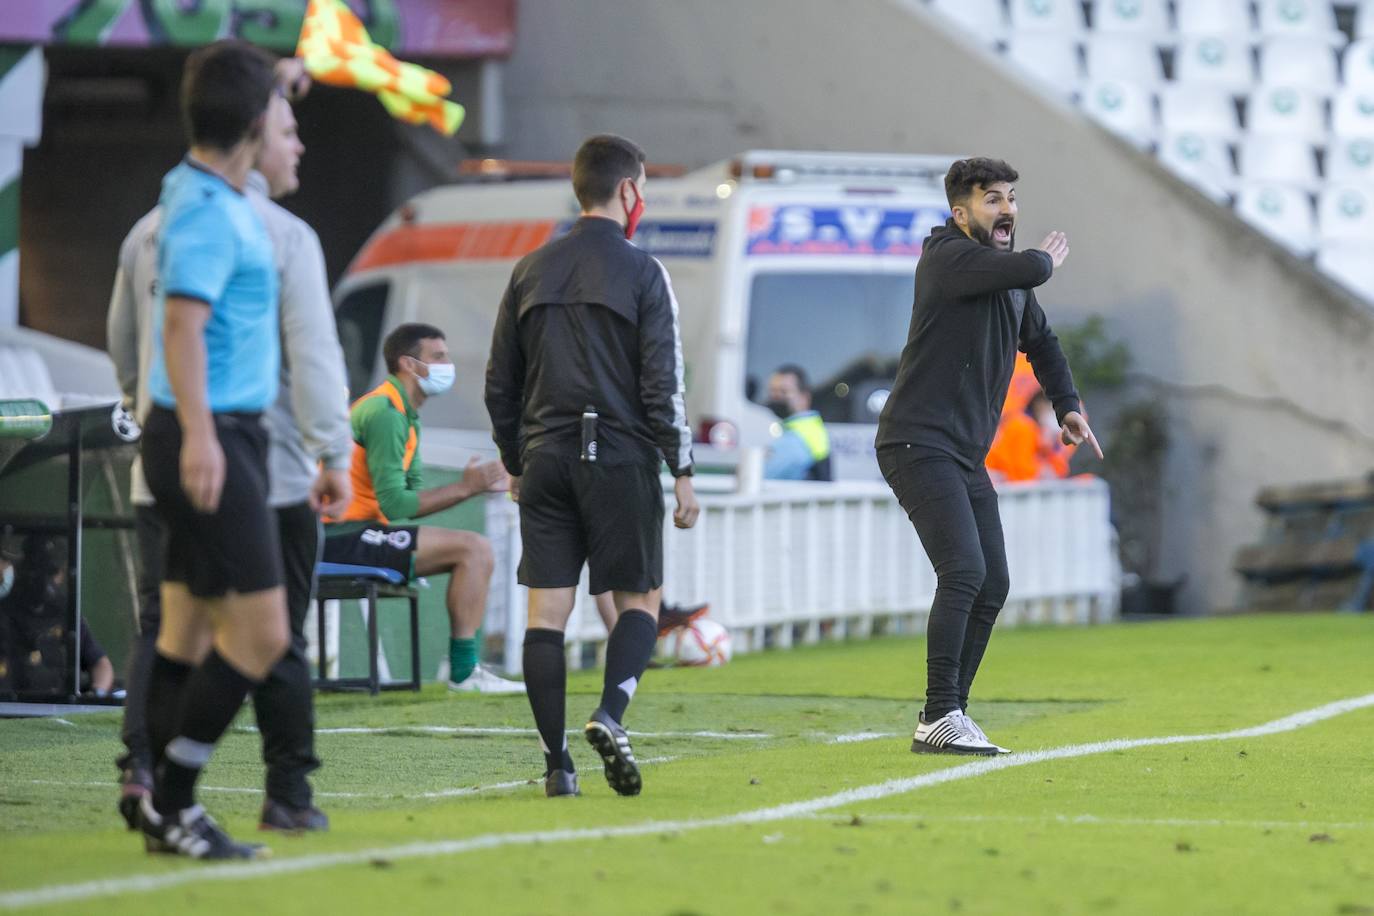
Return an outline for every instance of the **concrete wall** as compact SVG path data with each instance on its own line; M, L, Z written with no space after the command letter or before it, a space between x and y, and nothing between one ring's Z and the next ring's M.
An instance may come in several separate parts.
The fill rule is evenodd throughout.
M1229 567L1236 547L1259 534L1254 492L1266 484L1367 473L1374 465L1374 376L1370 364L1374 313L1171 178L1146 156L1136 154L1068 109L1028 89L998 62L947 30L913 0L747 0L527 0L521 3L517 47L505 74L508 155L524 158L568 158L585 135L607 129L634 137L659 161L699 165L753 147L985 154L1006 157L1020 169L1021 244L1032 244L1049 228L1065 230L1072 244L1071 260L1040 297L1054 321L1069 322L1102 312L1112 334L1129 342L1140 372L1135 382L1156 395L1169 412L1175 441L1166 466L1166 534L1160 576L1189 575L1182 608L1196 612L1234 602L1237 582Z

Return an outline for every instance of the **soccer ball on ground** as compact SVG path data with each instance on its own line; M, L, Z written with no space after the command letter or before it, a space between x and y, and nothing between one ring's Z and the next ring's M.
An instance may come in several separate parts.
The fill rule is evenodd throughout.
M676 666L719 666L729 661L731 656L731 640L729 632L724 626L708 618L702 617L670 630L658 640L657 655L664 664Z

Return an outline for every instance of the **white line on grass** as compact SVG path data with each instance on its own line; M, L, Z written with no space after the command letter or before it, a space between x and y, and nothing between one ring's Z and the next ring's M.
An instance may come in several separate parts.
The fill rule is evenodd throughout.
M979 822L1113 826L1221 827L1266 829L1288 829L1357 830L1374 829L1374 822L1267 821L1257 820L1146 818L1113 818L1090 815L1067 815L1059 814L1039 816L992 815L939 815L866 813L857 816L863 822L937 823L942 822L975 823ZM807 819L846 825L849 820L837 820L835 814L813 813Z
M506 735L536 737L537 729L517 727L475 727L424 725L397 725L378 727L336 727L315 729L315 735L367 735L376 734L389 735L424 734L494 736ZM685 731L652 732L629 731L630 736L649 738L689 738L739 740L764 740L773 738L771 734L755 732ZM255 726L243 726L237 730L247 732L258 732ZM582 729L570 729L566 732L571 735L582 735Z
M419 793L316 791L312 794L317 798L422 800L454 798L536 784L540 781L535 777L491 784L467 786ZM115 784L109 781L66 781L33 779L29 784L75 788L93 787L105 790L113 788ZM198 786L199 791L213 793L240 794L262 794L262 788L209 786ZM675 756L663 756L641 759L639 765L653 765L675 761L680 758Z
M118 894L148 893L199 881L242 881L372 862L455 855L494 848L654 835L802 818L820 811L871 801L1015 767L1147 747L1266 736L1296 730L1350 712L1374 706L1374 693L1327 704L1249 728L1226 732L1104 741L982 759L915 776L894 779L808 800L697 820L655 821L619 826L492 834L452 840L418 842L403 845L244 863L189 867L179 871L46 886L0 894L0 908L11 910Z
M837 744L856 743L879 739L898 737L900 733L864 731L859 733L845 734L833 737L826 743Z

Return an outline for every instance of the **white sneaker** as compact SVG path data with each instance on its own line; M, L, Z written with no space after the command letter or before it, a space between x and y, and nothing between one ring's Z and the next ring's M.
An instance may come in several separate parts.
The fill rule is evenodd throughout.
M974 734L965 724L966 718L961 711L956 709L933 722L926 722L923 711L919 717L919 723L913 738L912 753L920 753L983 756L997 756L1000 748Z
M525 693L525 687L523 682L509 680L501 677L479 664L467 678L461 682L448 681L448 689L453 692L465 693L469 692L489 694L510 694Z
M991 742L983 731L971 717L965 712L960 711L959 713L962 717L964 725L970 733L984 742L990 744L997 749L997 754L1008 754L1012 752L1008 749Z

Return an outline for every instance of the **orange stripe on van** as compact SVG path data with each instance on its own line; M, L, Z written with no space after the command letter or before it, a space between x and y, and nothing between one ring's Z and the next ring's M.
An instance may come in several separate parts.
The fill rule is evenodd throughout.
M399 226L373 239L366 245L350 268L349 274L396 265L424 262L476 260L502 260L520 257L538 248L552 236L556 223L552 220L481 223L454 223Z

